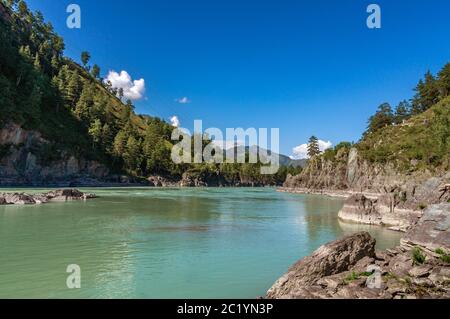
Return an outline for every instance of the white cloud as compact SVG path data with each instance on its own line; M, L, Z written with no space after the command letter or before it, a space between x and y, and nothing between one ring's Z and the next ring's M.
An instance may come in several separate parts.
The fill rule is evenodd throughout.
M291 157L291 159L305 159L309 158L308 155L308 144L303 144L293 148L293 155L289 157ZM333 146L332 142L328 141L319 140L319 148L321 152L325 151L325 150L330 148Z
M188 104L192 101L187 97L181 97L183 98L179 98L175 100L177 103L184 104Z
M179 127L181 123L180 122L179 118L176 116L172 116L170 119L170 121L172 125L172 126L177 127Z
M132 100L139 100L143 98L145 91L145 80L143 79L136 80L132 80L131 76L125 71L121 71L120 74L114 71L110 71L104 82L111 81L112 87L118 89L122 88L124 92L124 98Z

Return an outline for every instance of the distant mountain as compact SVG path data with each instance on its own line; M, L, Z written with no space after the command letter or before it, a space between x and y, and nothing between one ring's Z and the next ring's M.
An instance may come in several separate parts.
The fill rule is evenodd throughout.
M303 168L307 166L308 160L304 159L298 160L292 159L286 155L278 154L279 158L279 162L281 166L292 167L296 168L300 167ZM252 154L258 155L259 153L260 148L257 146L235 146L235 154L238 154L240 152L248 152ZM271 151L261 148L263 151L267 152L268 155L271 155ZM273 153L276 154L278 153Z

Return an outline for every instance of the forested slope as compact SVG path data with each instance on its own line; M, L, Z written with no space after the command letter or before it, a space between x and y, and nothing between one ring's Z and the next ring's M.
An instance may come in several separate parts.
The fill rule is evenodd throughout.
M276 176L263 176L259 174L259 164L238 165L174 164L171 159L171 135L173 127L161 119L136 114L131 101L124 101L121 92L102 79L100 66L90 65L88 52L83 52L80 64L64 56L65 43L39 12L31 12L24 1L10 0L0 0L0 154L0 183L13 184L16 178L22 184L64 179L69 180L77 176L100 178L117 174L125 174L139 180L156 175L179 181L185 173L196 179L220 175L218 180L226 184L247 181L251 184L275 184L283 181L289 168L284 167Z

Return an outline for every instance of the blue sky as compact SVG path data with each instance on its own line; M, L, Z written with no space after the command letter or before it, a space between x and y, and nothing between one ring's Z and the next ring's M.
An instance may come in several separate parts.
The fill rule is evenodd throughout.
M43 12L46 18L65 39L67 55L79 61L80 51L87 50L92 54L92 62L101 65L103 77L111 70L128 72L133 79L145 79L146 91L144 98L135 102L138 112L158 116L167 120L172 116L177 115L183 127L192 128L194 119L202 119L205 127L255 127L280 128L281 152L290 156L294 147L304 143L313 134L326 141L357 141L365 129L368 117L375 111L378 105L386 101L394 105L401 100L412 96L412 90L421 76L429 69L434 72L450 60L450 18L450 0L398 0L394 1L326 0L213 0L69 0L28 0L29 7ZM71 3L80 4L82 11L82 27L79 31L66 28L66 7ZM371 30L366 27L366 8L371 3L380 4L382 11L382 29ZM174 100L187 96L191 103L181 104Z

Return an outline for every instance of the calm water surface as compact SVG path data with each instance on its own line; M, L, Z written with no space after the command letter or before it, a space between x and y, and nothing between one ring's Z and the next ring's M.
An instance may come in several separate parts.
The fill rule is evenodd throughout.
M263 294L295 261L311 253L321 245L344 235L363 230L371 232L378 240L378 248L384 248L397 245L401 235L381 228L340 223L336 214L342 206L342 200L316 196L279 193L272 189L151 189L147 188L121 189L83 189L98 194L101 198L85 202L54 203L30 206L0 206L0 297L35 298L254 298ZM81 289L69 290L66 285L66 269L69 264L78 264L81 268ZM39 192L44 190L25 190L29 192Z

